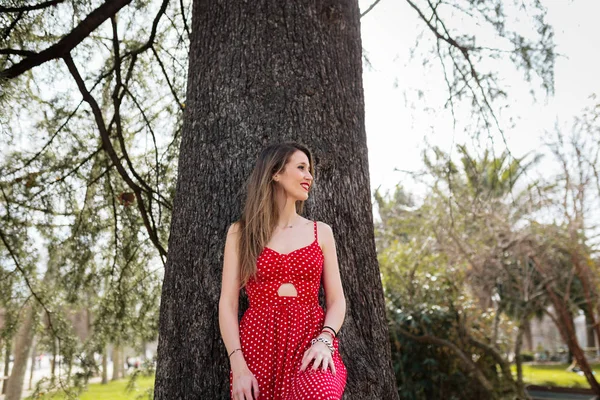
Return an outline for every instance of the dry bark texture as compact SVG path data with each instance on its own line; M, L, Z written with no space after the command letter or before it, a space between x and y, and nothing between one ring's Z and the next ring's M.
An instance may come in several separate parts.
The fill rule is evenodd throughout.
M319 1L274 0L242 1L234 0L212 1L195 0L194 5L186 108L179 162L179 171L160 313L160 333L155 391L155 399L229 399L229 363L219 332L218 307L224 241L229 224L239 218L245 182L261 149L269 143L294 140L308 145L315 154L316 180L304 214L309 217L332 225L336 239L340 269L347 302L346 319L340 334L342 356L349 370L345 399L398 399L392 368L383 296L375 248L364 120L359 9L355 0Z

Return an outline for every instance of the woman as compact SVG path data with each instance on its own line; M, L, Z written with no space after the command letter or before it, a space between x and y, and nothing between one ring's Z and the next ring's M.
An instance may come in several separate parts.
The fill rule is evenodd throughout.
M247 197L242 217L229 228L225 244L221 296L219 304L219 319L221 334L230 359L230 393L233 400L267 400L340 399L344 390L347 372L338 351L337 335L344 319L346 305L340 277L333 234L328 224L307 220L299 215L313 183L314 169L312 155L307 148L296 143L269 145L260 154L247 184ZM243 286L246 290L250 305L238 325L238 307L239 291ZM322 276L324 285L327 313L318 305L318 293Z

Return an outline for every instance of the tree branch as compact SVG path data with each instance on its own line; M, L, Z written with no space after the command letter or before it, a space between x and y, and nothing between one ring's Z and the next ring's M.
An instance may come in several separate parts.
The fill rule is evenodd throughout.
M166 257L166 251L161 244L155 230L151 227L146 208L142 196L142 190L131 178L121 162L110 140L102 114L101 110L98 104L86 87L84 82L69 53L63 58L70 72L74 78L81 93L85 101L90 105L98 127L102 140L104 149L111 159L122 178L133 191L137 200L137 204L145 226L151 240L161 255Z
M6 40L9 36L12 31L21 19L25 13L21 12L14 18L14 19L8 27L2 33L2 40Z
M381 0L375 0L373 4L367 8L364 12L360 14L360 18L364 17L364 16L372 10Z
M33 68L53 59L64 57L68 56L71 50L88 37L90 33L100 26L106 20L117 13L120 9L129 4L133 0L107 0L104 4L93 11L70 32L55 44L39 53L30 56L9 68L0 72L0 78L11 79L16 77Z
M28 50L6 48L5 48L4 49L0 49L0 55L16 55L28 57L38 54L36 52Z
M474 374L477 380L488 393L493 393L493 386L477 366L456 344L444 339L429 335L422 335L418 336L411 333L398 326L394 326L401 334L416 342L436 345L446 347L453 351L458 357L467 370Z
M20 7L10 7L0 6L0 12L11 13L18 13L31 11L43 9L51 6L55 6L65 1L66 0L50 0L45 2L33 5L24 6Z
M21 265L16 255L1 228L0 231L0 238L12 259L14 263L16 268L21 274L31 294L45 311L48 318L49 325L54 335L58 337L52 323L51 315L51 311L49 310L44 302L34 289L32 283L29 279L25 270Z

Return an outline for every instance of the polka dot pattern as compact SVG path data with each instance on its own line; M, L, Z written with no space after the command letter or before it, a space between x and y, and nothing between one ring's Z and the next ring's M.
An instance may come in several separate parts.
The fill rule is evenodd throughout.
M333 356L336 373L335 377L330 369L313 371L311 365L304 371L300 371L301 362L305 351L310 347L310 340L319 335L324 322L324 311L318 303L318 292L320 284L324 258L318 242L316 220L314 226L314 240L311 244L283 255L265 246L257 261L257 276L246 284L249 305L240 322L239 328L242 351L249 368L256 378L259 386L259 400L337 400L341 398L346 384L347 372L338 351L338 338L334 339L333 344L336 350ZM283 283L292 283L296 289L298 295L294 297L279 296L277 292ZM230 394L232 396L233 376L230 370Z

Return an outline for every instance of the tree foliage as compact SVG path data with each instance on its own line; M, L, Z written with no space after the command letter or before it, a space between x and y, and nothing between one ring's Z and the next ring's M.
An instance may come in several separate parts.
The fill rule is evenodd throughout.
M520 159L510 159L506 152L494 157L486 150L474 157L465 146L458 146L459 163L436 147L425 153L426 176L431 183L419 205L401 186L391 195L375 195L381 218L376 230L390 322L394 328L392 339L399 382L408 398L454 397L459 398L481 398L480 390L487 391L485 397L511 395L524 396L520 352L527 322L535 316L549 315L595 391L597 384L575 334L573 318L582 311L595 328L598 309L598 245L595 207L599 192L596 170L598 151L597 107L592 107L576 120L572 134L559 133L548 145L559 167L555 176L534 179L531 168L541 159L541 153L531 154ZM499 372L506 359L493 354L513 354L517 364L517 382ZM475 358L482 376L472 373L477 370L464 360ZM473 393L464 393L464 386L475 389ZM451 386L458 382L472 382L468 385ZM473 346L473 340L488 347Z

